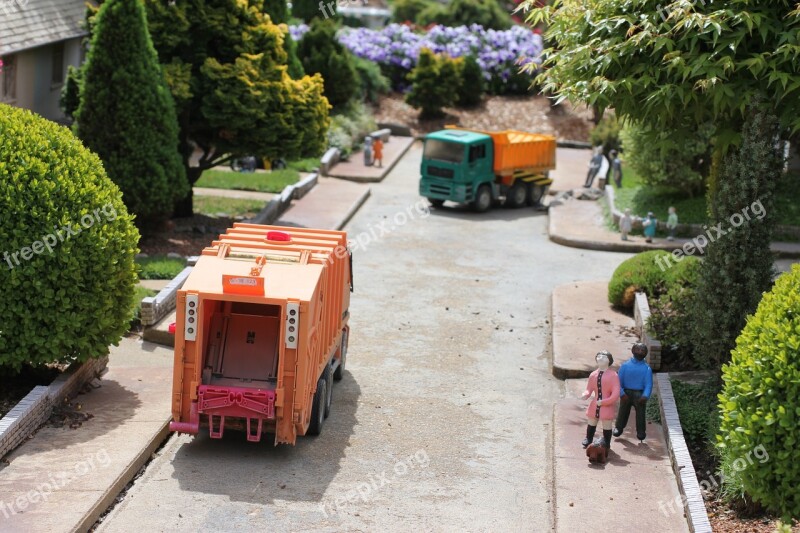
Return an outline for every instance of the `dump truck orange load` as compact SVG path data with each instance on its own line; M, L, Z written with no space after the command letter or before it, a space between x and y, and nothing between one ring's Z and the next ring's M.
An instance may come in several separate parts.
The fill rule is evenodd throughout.
M221 438L225 428L246 430L248 440L259 441L264 433L275 434L275 443L294 444L298 435L318 434L330 409L333 380L341 379L346 361L350 294L352 287L352 259L344 232L324 230L289 228L237 223L205 250L177 296L177 310L171 431L197 434L201 426L208 426L211 438Z
M544 173L556 167L556 150L557 144L555 136L512 130L496 131L468 130L491 136L495 151L493 170L498 175L505 175L524 170L529 172ZM447 125L446 129L464 129Z

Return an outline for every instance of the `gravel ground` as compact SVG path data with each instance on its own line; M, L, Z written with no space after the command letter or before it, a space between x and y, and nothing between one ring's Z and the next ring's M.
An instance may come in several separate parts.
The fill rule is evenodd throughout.
M485 98L481 105L471 109L446 109L446 114L443 118L421 121L418 117L419 112L404 102L401 94L391 94L380 99L375 115L376 121L403 124L409 126L415 134L422 134L440 129L446 124L455 124L465 127L483 130L499 130L514 129L541 133L554 134L560 140L588 141L590 132L593 126L591 109L583 108L574 108L568 101L555 108L551 108L549 100L542 96L492 96Z

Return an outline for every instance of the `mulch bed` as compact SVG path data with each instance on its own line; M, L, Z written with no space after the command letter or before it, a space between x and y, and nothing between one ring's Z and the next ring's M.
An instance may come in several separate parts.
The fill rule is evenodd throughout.
M55 365L36 368L28 367L24 367L19 374L0 374L0 417L4 416L37 385L42 385L47 386L62 372L65 367Z
M189 218L178 218L170 220L161 231L157 234L142 237L139 243L140 251L151 256L158 255L165 255L172 252L185 256L199 255L205 247L210 246L212 241L216 239L236 222L233 218L223 217L210 217L197 214Z
M490 96L485 98L479 106L469 109L456 109L446 108L444 117L433 119L419 120L419 111L405 103L401 94L393 94L382 97L379 101L375 113L375 121L401 124L410 127L416 136L441 129L446 125L453 124L468 128L491 131L512 129L554 135L560 140L567 140L587 142L593 125L591 121L593 111L584 107L575 108L567 101L556 107L551 107L550 100L542 96Z

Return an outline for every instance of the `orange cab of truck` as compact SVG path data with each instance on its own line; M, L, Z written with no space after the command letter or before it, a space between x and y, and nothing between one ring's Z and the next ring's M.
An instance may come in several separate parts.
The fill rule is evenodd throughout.
M275 435L275 444L294 444L298 435L319 434L330 410L333 381L342 378L347 354L350 293L352 289L352 259L345 232L237 223L205 250L177 296L171 431L195 434L206 425L212 438L221 438L226 428L244 430L249 441L260 441L264 433Z

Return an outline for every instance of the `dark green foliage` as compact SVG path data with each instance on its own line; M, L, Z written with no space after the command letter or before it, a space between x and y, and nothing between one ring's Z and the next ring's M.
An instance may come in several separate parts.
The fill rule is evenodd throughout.
M287 28L284 34L284 50L287 55L287 71L290 77L294 80L298 80L304 77L306 73L300 60L297 53L297 43L292 38Z
M590 138L592 146L602 145L604 154L608 156L611 150L615 150L620 151L622 146L620 139L620 134L622 126L615 115L610 115L603 118L592 130L590 134Z
M682 130L659 128L634 123L628 125L621 133L625 150L625 161L641 178L643 183L656 187L660 186L669 187L692 197L703 193L710 168L712 149L713 124L709 124Z
M416 108L421 109L421 117L436 117L442 115L442 108L454 105L459 83L458 68L454 60L445 54L436 55L429 49L423 48L420 53L417 65L408 76L408 80L412 85L411 91L406 96L406 102Z
M791 271L778 278L773 289L765 295L738 338L729 363L722 368L723 389L719 397L721 424L718 441L722 456L723 472L739 470L731 482L737 484L754 500L786 517L800 518L800 462L797 454L800 407L800 266L794 265ZM755 452L760 452L756 460L746 461Z
M171 215L175 201L186 194L188 186L178 147L178 127L173 101L165 81L148 33L144 8L141 3L124 0L107 0L96 15L90 50L82 72L81 102L75 114L75 131L88 147L100 156L109 176L121 189L126 206L135 216L139 228L154 228Z
M313 20L309 30L303 37L298 45L298 55L307 74L319 73L324 81L324 94L332 106L337 107L345 104L357 95L359 81L352 54L336 39L337 24L332 20Z
M681 281L676 281L662 294L657 298L649 299L651 315L648 321L648 326L662 345L662 362L672 370L702 367L705 356L702 350L695 354L693 339L692 306L694 305L696 285L700 266L700 261L693 258L674 265L670 272L683 277Z
M307 23L311 23L315 19L327 19L337 17L337 0L325 0L323 7L324 11L320 8L319 0L293 0L292 5L292 16L302 20Z
M354 57L354 65L358 76L360 92L363 99L370 102L377 102L379 95L390 92L390 80L383 75L379 66L375 63L366 59Z
M440 4L435 0L395 0L392 5L392 17L394 22L401 23L409 22L414 23L418 23L418 14L430 6L439 6Z
M139 235L123 203L120 191L106 175L100 159L84 147L69 130L21 109L0 104L0 214L0 241L4 255L0 270L0 366L18 369L24 364L81 361L106 354L110 344L117 343L127 329L136 281L134 258ZM68 225L78 234L70 235L63 227ZM19 264L12 257L17 252Z
M512 21L509 13L495 0L452 0L446 6L437 1L407 0L402 0L395 3L395 9L393 17L396 22L411 21L421 26L427 26L433 24L439 24L449 26L469 26L473 24L477 24L489 29L503 30L511 27Z
M746 316L754 312L763 292L771 287L773 272L773 260L770 245L774 223L773 203L774 190L782 172L781 152L775 149L779 131L776 118L761 107L751 106L751 114L743 128L743 142L739 147L730 150L720 164L719 175L724 177L710 195L711 227L719 223L727 233L717 237L707 250L701 270L697 294L697 303L693 308L692 318L695 325L695 344L701 347L709 365L717 368L728 359L736 338L744 326ZM752 206L759 202L764 215L761 221L751 214L751 220L745 220L741 212L746 208L753 212ZM735 222L740 223L739 227L733 227Z
M697 258L689 256L683 258L682 262L675 262L670 253L660 250L654 250L640 253L622 262L614 272L608 286L608 300L614 306L631 309L634 303L632 293L636 291L641 291L647 294L649 298L656 298L676 287L689 285L693 283L697 276ZM665 257L673 261L667 264Z
M476 59L473 55L465 56L460 64L460 81L457 93L457 105L465 107L470 107L478 105L481 101L486 85L483 73Z
M80 104L80 94L82 82L82 70L69 64L67 73L60 97L60 107L65 116L72 120Z
M720 425L720 420L717 397L720 389L718 381L714 379L701 383L688 383L672 378L671 384L682 428L687 444L691 450L707 450L712 447Z
M263 12L269 15L270 19L273 24L282 24L288 22L289 14L288 6L286 0L263 0Z

